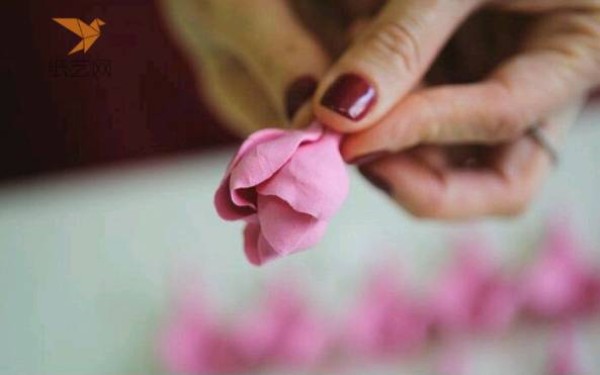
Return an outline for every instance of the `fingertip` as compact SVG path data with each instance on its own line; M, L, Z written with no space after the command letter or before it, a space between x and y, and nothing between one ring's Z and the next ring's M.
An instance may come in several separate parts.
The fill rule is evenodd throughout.
M365 118L377 101L377 93L373 84L367 79L356 73L345 73L338 76L329 86L324 92L320 99L319 104L323 107L351 121L358 122Z
M341 74L334 74L334 78L324 79L318 89L314 99L313 104L315 115L323 124L341 133L352 133L368 127L370 121L369 117L378 100L378 91L375 85L362 75L355 73L343 73Z

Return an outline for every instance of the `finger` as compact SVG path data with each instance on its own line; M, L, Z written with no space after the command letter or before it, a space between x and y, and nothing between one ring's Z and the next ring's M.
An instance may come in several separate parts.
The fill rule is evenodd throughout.
M329 57L313 36L306 30L295 16L286 1L260 0L249 5L243 4L236 11L235 21L237 25L227 24L227 33L220 38L221 42L235 52L253 74L276 106L281 122L289 122L305 102L309 101L316 89L318 79L322 76L329 64Z
M455 28L472 10L481 0L438 1L406 0L406 1L389 1L372 24L327 73L320 83L313 104L316 117L325 124L341 132L354 132L368 127L376 122L390 110L420 79L428 68L431 62Z
M377 126L347 138L341 150L348 161L379 150L396 151L405 149L419 143L456 143L475 142L492 144L516 138L529 127L538 123L573 98L584 94L600 80L600 18L596 15L573 13L549 16L537 26L526 43L524 51L501 66L486 80L477 84L445 86L421 90L410 95L390 112Z
M390 196L413 215L423 218L462 220L488 215L504 216L517 214L522 211L545 171L542 167L543 163L548 163L539 149L529 140L523 140L519 147L525 149L531 158L529 162L532 169L541 172L525 179L522 175L506 175L495 170L446 169L442 170L432 167L425 160L407 152L386 158L362 168L369 168L369 174L379 180L386 182Z
M430 146L420 147L414 151L404 152L361 167L368 170L367 174L388 192L401 205L418 217L445 219L468 219L486 215L503 216L519 214L527 208L549 170L553 159L532 137L524 136L517 141L503 146L497 146L497 153L489 158L491 168L455 168L442 157L442 148ZM574 102L548 120L542 130L553 144L560 143L584 102L576 99Z

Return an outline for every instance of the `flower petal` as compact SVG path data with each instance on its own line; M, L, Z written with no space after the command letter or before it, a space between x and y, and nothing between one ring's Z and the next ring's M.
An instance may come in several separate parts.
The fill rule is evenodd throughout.
M243 206L239 206L233 203L231 199L231 193L229 187L229 176L221 184L215 194L214 199L214 204L217 212L220 217L225 220L239 220L255 213L255 210L251 207Z
M261 265L272 259L278 257L279 255L265 240L262 236L260 225L257 223L252 222L247 224L244 230L244 250L247 258L250 263L257 266Z
M317 219L307 214L296 212L287 203L276 197L258 195L258 217L264 242L270 245L274 251L281 255L286 255L315 245L321 238L324 234L328 222Z
M257 191L263 195L273 195L281 198L297 211L308 214L318 219L328 219L339 209L348 194L349 186L349 180L345 164L339 151L340 135L327 131L317 142L305 143L300 146L289 162L283 165L275 177L258 186Z
M263 132L268 132L268 141L254 143L249 147L241 147L244 151L242 156L232 166L230 170L229 186L232 201L235 205L256 208L253 194L249 196L248 189L253 188L270 178L282 168L296 152L303 142L310 142L318 140L324 130L319 126L314 126L306 130L300 131L289 131L268 129L257 132L258 136Z

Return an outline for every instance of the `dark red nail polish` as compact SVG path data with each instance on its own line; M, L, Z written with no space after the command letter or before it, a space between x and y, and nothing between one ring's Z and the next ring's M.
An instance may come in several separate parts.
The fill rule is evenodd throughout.
M303 76L294 81L289 87L286 93L286 113L290 121L303 104L310 99L316 90L317 86L317 80L311 76Z
M391 196L392 191L390 186L386 181L372 173L367 169L359 166L359 171L371 184L385 193L389 196Z
M389 153L386 151L375 151L375 152L364 154L366 155L359 156L350 160L348 163L351 164L358 165L362 165L367 164L380 158L384 156Z
M355 121L362 119L368 112L376 100L377 95L375 89L367 81L355 74L344 74L338 78L328 89L323 96L320 103L324 106L349 119Z

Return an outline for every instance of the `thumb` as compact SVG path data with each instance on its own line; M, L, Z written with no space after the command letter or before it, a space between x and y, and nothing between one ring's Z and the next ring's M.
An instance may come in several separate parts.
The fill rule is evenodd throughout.
M322 122L340 132L355 132L371 126L384 116L412 87L418 83L446 41L457 27L482 1L478 0L436 1L410 0L392 0L387 4L378 17L329 71L321 81L313 102L315 116Z

